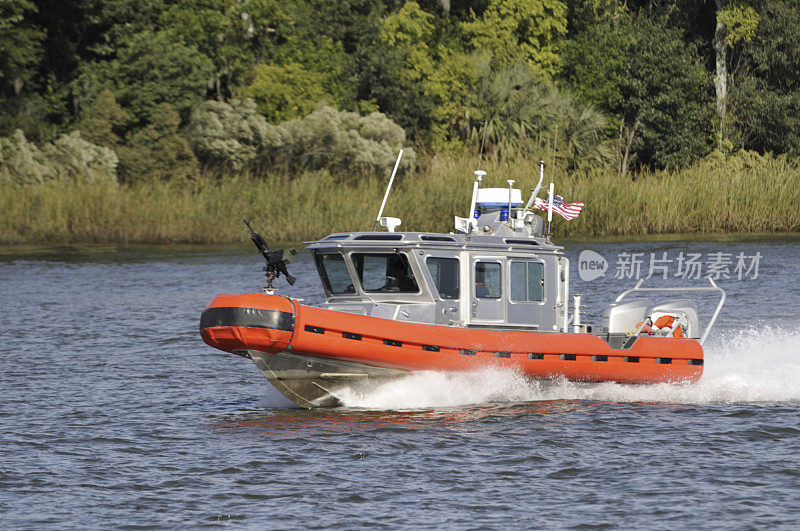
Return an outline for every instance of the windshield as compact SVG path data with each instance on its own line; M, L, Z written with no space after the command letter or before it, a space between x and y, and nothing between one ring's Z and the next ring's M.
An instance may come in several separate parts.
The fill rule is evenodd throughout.
M316 260L321 279L326 290L332 294L342 294L355 293L355 290L352 279L347 269L343 256L339 253L316 254Z
M364 291L382 293L415 293L420 291L406 256L402 254L354 253L352 256L359 280Z

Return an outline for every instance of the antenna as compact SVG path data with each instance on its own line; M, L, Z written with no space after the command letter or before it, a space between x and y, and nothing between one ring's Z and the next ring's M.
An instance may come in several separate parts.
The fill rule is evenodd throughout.
M545 164L543 160L540 160L540 178L537 185L533 190L530 198L525 206L524 211L528 211L535 200L541 188L544 176L544 166Z
M558 125L556 125L555 128L555 139L552 150L551 161L551 180L553 179L555 164L555 155L557 150L558 130Z
M548 220L547 237L547 241L550 242L551 227L553 210L554 192L554 183L551 182L549 186L548 211Z
M404 150L401 148L399 153L391 175L390 180L388 185L374 226L373 231L377 230L378 225L382 216L383 211L391 188L399 165Z
M507 180L508 186L508 209L509 219L513 218L512 217L512 200L513 186L515 182L515 180ZM511 223L510 220L509 223Z
M485 140L486 136L487 128L488 121L484 121L484 126L482 138L479 153L479 157L477 166L479 170L481 165L482 160L482 156L485 144Z

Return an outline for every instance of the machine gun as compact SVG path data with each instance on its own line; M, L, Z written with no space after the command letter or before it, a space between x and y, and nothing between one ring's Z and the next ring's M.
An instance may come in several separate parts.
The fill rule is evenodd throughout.
M289 285L294 285L297 279L288 272L287 265L291 261L291 257L297 254L296 249L291 249L286 257L283 249L271 249L267 243L261 235L253 230L248 220L243 220L250 232L251 239L266 261L264 269L268 284L265 290L270 294L274 293L276 289L273 285L273 281L283 273Z

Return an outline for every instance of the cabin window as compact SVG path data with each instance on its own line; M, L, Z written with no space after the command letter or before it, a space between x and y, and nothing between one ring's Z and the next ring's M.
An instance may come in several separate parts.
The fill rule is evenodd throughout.
M475 296L478 298L501 298L501 264L494 262L477 262L475 266Z
M416 293L420 291L406 256L402 254L385 254L353 253L353 259L356 270L363 289L368 292L389 293Z
M332 294L342 294L355 293L353 282L345 263L344 257L339 253L316 254L316 259L321 278L325 289Z
M539 262L512 261L510 266L511 288L511 300L519 302L522 301L542 301L544 288L543 264Z
M459 260L455 258L447 258L429 257L426 262L428 268L440 297L443 299L455 299L459 298Z

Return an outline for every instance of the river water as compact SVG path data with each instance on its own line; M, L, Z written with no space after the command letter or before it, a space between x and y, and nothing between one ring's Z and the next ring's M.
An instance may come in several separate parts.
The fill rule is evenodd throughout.
M704 376L696 385L540 384L510 373L484 372L466 375L418 374L367 392L348 395L343 408L307 411L295 408L273 390L250 361L208 348L196 331L202 306L219 292L258 291L263 284L261 258L246 248L94 247L0 249L0 314L3 326L0 373L0 526L5 528L192 527L227 525L262 528L342 527L463 528L511 527L796 528L800 525L800 268L800 239L787 237L713 242L570 242L573 292L584 294L585 319L598 325L602 308L637 279L634 264L641 262L640 276L647 276L652 255L656 274L645 285L703 285L686 261L721 276L717 282L728 291L728 302L707 344ZM310 304L321 301L323 292L307 256L299 255L291 270L301 280L285 292ZM590 249L608 263L605 275L592 281L579 279L579 253ZM708 296L700 306L706 319L715 302ZM586 263L603 261L585 252Z

